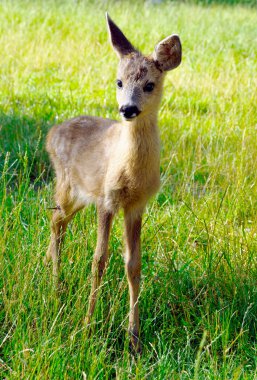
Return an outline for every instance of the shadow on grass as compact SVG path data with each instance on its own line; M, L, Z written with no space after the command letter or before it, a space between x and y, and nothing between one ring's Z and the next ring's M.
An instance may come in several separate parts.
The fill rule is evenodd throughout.
M0 144L0 172L3 172L4 166L8 183L11 184L22 181L22 173L28 173L31 182L38 178L42 181L47 181L50 174L50 164L47 153L44 147L46 134L53 122L45 119L36 120L26 115L20 115L15 113L11 114L6 114L0 111L0 131L1 135Z

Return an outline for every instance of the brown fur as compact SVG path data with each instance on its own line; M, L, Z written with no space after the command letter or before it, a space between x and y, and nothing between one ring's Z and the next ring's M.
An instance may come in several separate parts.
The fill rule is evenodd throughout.
M52 128L48 134L46 146L54 166L56 174L56 186L55 199L57 206L53 213L51 224L51 240L46 256L46 261L52 259L54 276L58 276L60 263L61 247L67 225L77 211L92 202L97 205L98 213L98 233L97 244L92 266L92 286L86 321L88 323L94 311L98 289L108 260L108 241L113 217L119 208L124 209L125 221L125 237L126 247L125 262L130 294L130 303L129 326L133 347L138 350L139 319L138 300L141 265L140 238L142 214L149 198L157 192L160 184L159 164L160 152L159 135L157 125L157 114L162 91L164 75L157 66L167 66L166 62L158 61L156 50L153 56L145 57L135 50L117 26L108 18L108 23L113 47L121 58L118 70L118 78L123 82L123 88L117 90L117 98L120 106L128 104L136 105L140 111L139 115L128 121L118 122L113 120L86 116L77 117ZM166 39L164 48L160 47L162 60L170 60ZM145 93L143 89L147 82L153 82L155 86L153 92ZM173 59L169 69L174 67ZM175 43L180 40L175 35Z

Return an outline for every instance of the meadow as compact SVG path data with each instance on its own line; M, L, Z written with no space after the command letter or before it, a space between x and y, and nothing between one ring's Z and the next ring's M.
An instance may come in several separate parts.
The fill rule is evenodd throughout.
M120 2L3 0L0 4L0 279L0 378L7 379L235 379L257 379L257 96L257 8L241 4L227 5L214 2L210 5L176 2L124 1ZM145 53L152 53L155 43L173 33L179 33L183 48L183 60L181 66L167 75L159 116L159 125L162 142L161 169L162 186L157 196L152 199L145 212L142 239L142 276L140 296L142 355L137 358L130 354L127 332L128 316L128 292L122 253L123 216L121 212L114 223L110 244L111 256L92 323L94 332L90 337L86 335L82 322L85 315L90 287L91 262L96 240L96 212L93 206L77 215L68 230L62 260L62 294L56 295L50 268L44 268L43 259L49 240L49 220L53 204L54 175L44 147L46 133L52 125L81 114L119 118L115 96L117 58L109 44L104 15L106 9L133 43Z

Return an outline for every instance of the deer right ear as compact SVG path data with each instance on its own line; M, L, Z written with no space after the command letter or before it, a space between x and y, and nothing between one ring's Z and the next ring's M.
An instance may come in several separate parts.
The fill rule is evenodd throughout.
M122 32L112 20L109 16L107 12L106 15L107 25L112 45L118 56L121 58L125 55L127 55L133 52L136 52L136 50L133 46L128 40Z
M180 40L178 36L176 35L172 35L166 38L156 45L153 55L154 60L157 62L159 67L164 71L168 71L173 69L177 67L181 63L182 55L182 49Z

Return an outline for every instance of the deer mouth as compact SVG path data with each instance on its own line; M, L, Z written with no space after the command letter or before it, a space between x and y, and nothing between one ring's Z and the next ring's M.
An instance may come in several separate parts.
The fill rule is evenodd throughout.
M125 120L129 121L137 117L141 112L137 107L138 106L122 106L119 111L120 111L120 113Z
M130 121L136 118L139 114L138 115L134 114L135 115L131 115L131 117L125 117L123 116L126 121Z

